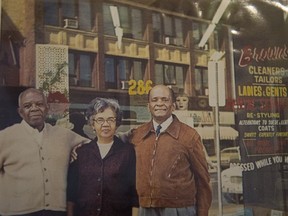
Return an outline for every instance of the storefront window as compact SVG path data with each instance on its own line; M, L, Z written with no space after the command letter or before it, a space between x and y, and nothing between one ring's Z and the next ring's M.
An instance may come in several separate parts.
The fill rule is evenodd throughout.
M151 120L151 116L147 107L147 95L152 86L159 84L166 85L176 93L176 109L173 113L183 122L196 130L205 146L213 196L213 201L208 215L284 216L288 212L288 79L287 8L288 0L207 1L201 0L184 1L172 0L166 1L102 0L42 0L20 1L0 0L1 9L0 56L0 96L4 104L0 109L0 129L21 121L17 112L18 96L21 91L29 87L43 89L54 103L58 100L63 111L59 112L56 105L49 114L50 124L56 124L54 120L64 118L65 122L69 121L67 113L77 111L85 113L88 103L95 97L113 98L118 100L123 112L123 120L118 131L125 132ZM96 135L87 123L84 131L91 137ZM210 62L214 60L217 67L209 67ZM210 77L208 82L208 71L215 76L215 80ZM203 46L199 47L200 40L206 41ZM215 54L221 53L221 57L215 59ZM223 3L227 3L227 8L223 9ZM1 166L0 171L6 171ZM204 37L206 30L209 34Z

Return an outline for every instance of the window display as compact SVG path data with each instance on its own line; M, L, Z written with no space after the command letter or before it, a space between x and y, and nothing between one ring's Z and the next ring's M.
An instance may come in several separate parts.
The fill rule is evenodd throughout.
M31 87L43 90L49 105L46 122L71 130L76 129L84 136L94 139L96 135L87 122L86 113L89 102L96 97L117 99L122 111L122 124L116 129L120 136L150 121L151 117L147 104L149 91L156 85L164 85L172 89L176 96L173 113L180 121L191 127L200 135L203 148L209 167L210 182L213 195L212 205L209 209L209 216L218 215L288 215L288 115L287 111L288 99L288 4L287 0L247 0L243 1L223 0L146 0L105 0L101 1L83 0L0 0L0 102L0 131L22 120L17 112L19 93ZM9 164L2 162L7 159L1 155L2 149L0 144L0 175L4 175ZM221 84L216 78L211 79L211 74L224 74ZM212 61L222 66L212 68L207 65ZM216 60L212 56L221 52L221 58ZM77 114L80 118L75 122L73 114ZM0 215L3 213L0 201ZM137 214L136 207L133 212L133 216ZM182 159L190 160L187 156ZM221 104L218 99L221 95Z

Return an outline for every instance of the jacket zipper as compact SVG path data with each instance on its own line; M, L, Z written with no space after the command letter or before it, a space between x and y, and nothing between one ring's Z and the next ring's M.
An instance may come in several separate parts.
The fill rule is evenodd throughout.
M153 151L151 164L150 173L150 186L151 190L150 195L150 206L152 206L152 198L153 194L152 181L153 172L155 159L156 155L156 151L158 142L158 136L156 136L156 139L155 139Z
M177 166L178 162L181 158L181 157L180 153L177 158L174 162L170 170L170 173L168 174L168 178L170 178L172 174L173 170L175 170L176 166Z

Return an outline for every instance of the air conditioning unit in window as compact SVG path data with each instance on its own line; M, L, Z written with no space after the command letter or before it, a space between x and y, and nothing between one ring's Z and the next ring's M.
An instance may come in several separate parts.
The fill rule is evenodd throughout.
M166 45L175 45L176 43L176 39L173 37L165 37L165 41L164 41Z
M78 27L78 20L76 19L64 19L64 28L72 28L77 29Z
M129 88L129 81L121 81L121 86L122 84L121 89L124 90L128 90Z

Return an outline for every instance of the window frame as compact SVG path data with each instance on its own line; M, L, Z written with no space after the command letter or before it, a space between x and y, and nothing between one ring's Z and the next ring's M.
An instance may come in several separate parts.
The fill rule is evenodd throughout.
M82 87L92 87L94 86L93 75L94 68L96 67L95 64L97 56L97 54L95 53L80 52L80 51L69 50L68 56L69 56L69 85L73 86ZM90 65L90 79L88 79L89 84L88 85L82 84L84 82L88 80L83 79L81 79L81 69L81 56L87 56L89 57ZM74 68L72 70L71 68L71 64L73 63ZM70 56L73 55L73 60L70 59L71 58ZM71 70L75 71L72 74Z
M152 12L152 19L153 37L154 35L153 41L156 43L166 44L167 45L184 46L184 33L183 28L184 24L184 20L178 17L168 14L162 14L159 12ZM167 29L165 23L169 22L167 21L170 21L171 28L171 32L167 32ZM178 19L181 24L181 31L176 30L180 28L179 22L178 25L177 23L176 25ZM157 22L158 23L154 22L154 16L156 20L157 18ZM157 25L161 24L160 25L160 26ZM169 18L170 20L167 19Z
M104 34L115 36L116 36L115 30L114 29L115 27L113 23L113 19L111 15L110 9L111 6L117 7L119 16L120 28L124 29L123 30L123 38L129 38L139 40L143 40L144 36L144 30L143 9L126 5L118 4L107 3L103 2L102 8L103 12L103 18L104 22L103 24L104 28L103 30ZM139 36L136 35L138 34L134 34L134 31L138 31L138 27L137 29L133 28L138 26L138 23L134 23L136 19L135 18L135 17L131 15L133 14L133 10L137 10L139 11L140 23L141 24ZM127 14L127 22L125 22L125 26L123 26L123 17L121 22L121 9L126 9L128 13L124 13ZM110 12L110 16L108 17L104 16L107 15L108 16L107 11L109 11ZM112 30L108 28L113 28L113 30Z
M111 56L107 55L106 57L105 55L104 66L104 71L105 77L104 75L105 81L105 88L108 89L126 89L126 85L129 80L134 79L135 79L137 73L134 68L135 68L135 62L141 63L140 68L141 66L140 76L142 76L142 80L144 80L145 73L145 69L147 66L147 62L144 60L123 57ZM108 77L106 72L108 68L107 66L106 68L106 61L109 60L109 59L113 61L113 70L109 67L112 72L113 73L108 74ZM129 71L127 72L125 74L125 78L122 78L120 72L121 74L121 62L122 62L125 61L127 66L129 67L125 67L125 71ZM111 78L112 75L113 79L115 79L111 82L107 82L107 77Z
M187 71L188 66L187 65L183 65L173 64L162 62L155 62L155 73L154 81L158 84L170 85L173 86L184 89L185 85L185 79ZM173 71L172 72L174 76L171 81L170 82L168 78L167 80L167 75L165 78L165 67L168 66L170 70L172 67ZM178 83L179 79L179 75L177 73L177 68L180 69L178 68L182 69L182 84ZM162 69L160 69L162 72L162 78L159 76L161 80L157 79L157 75L156 73L159 73L159 71L157 68L158 66L158 68L162 67ZM156 81L160 81L160 82L158 82ZM162 83L161 81L162 80Z
M44 25L48 25L60 27L70 28L83 30L88 31L92 31L94 24L95 17L93 17L92 8L92 2L89 0L56 0L52 3L51 0L45 0L43 1L44 13ZM70 16L65 15L63 7L65 6L65 3L69 3L73 8L74 14ZM87 4L91 5L85 9L90 9L88 14L87 12L83 13L86 16L81 16L82 9L81 5L86 5ZM74 23L72 24L74 25L66 25L65 20L66 19L67 19ZM51 6L56 7L51 11L46 7ZM54 22L50 22L50 17L55 17L55 18ZM83 21L82 23L83 18L85 18L85 22ZM89 17L87 21L86 17L89 16ZM89 24L86 23L89 22ZM85 23L84 25L82 24Z
M194 88L196 96L207 96L208 84L208 68L206 67L202 67L196 66L194 72L194 81L195 79ZM197 70L200 76L200 81L198 80L196 76L197 76ZM200 84L199 88L196 86ZM206 78L206 82L205 80Z

